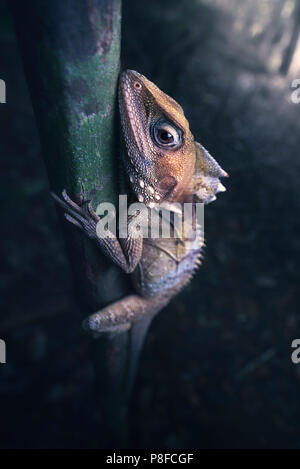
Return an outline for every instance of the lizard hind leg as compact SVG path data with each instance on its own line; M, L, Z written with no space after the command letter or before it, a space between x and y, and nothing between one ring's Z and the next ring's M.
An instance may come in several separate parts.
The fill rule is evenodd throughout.
M83 321L83 327L86 331L96 335L102 332L112 332L115 330L135 322L151 313L151 316L157 313L168 301L161 301L157 298L147 298L137 295L130 295L122 299L109 305L96 313L93 314Z
M129 356L125 388L125 393L129 398L134 382L138 363L144 340L148 329L154 316L167 302L165 298L161 302L156 298L145 298L138 295L130 295L104 308L98 312L88 317L83 323L83 327L96 338L102 333L107 333L121 332L130 329Z

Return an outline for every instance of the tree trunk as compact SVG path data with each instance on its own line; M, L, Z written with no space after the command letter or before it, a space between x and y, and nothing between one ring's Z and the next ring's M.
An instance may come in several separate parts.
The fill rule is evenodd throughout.
M12 2L11 6L25 71L39 130L43 153L49 177L51 189L59 195L64 187L72 198L76 197L83 189L86 197L90 199L94 208L102 201L117 202L116 173L117 162L116 147L117 136L115 111L117 83L119 71L121 9L121 0L31 0L27 2ZM97 411L100 416L101 424L106 430L107 439L102 440L101 446L124 445L124 419L126 406L125 391L130 344L129 330L121 330L113 334L104 334L92 344L98 384L99 405ZM107 304L123 296L128 290L127 281L117 268L104 258L99 249L88 239L73 227L64 222L63 227L74 276L74 283L81 311L84 316L95 312ZM70 327L74 327L70 317Z

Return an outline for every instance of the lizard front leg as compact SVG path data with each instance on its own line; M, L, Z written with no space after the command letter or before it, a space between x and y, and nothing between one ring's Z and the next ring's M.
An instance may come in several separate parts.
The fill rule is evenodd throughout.
M63 200L59 198L56 194L52 193L52 196L56 202L64 210L66 219L80 229L90 238L94 240L104 253L108 257L125 272L129 273L133 272L141 258L143 242L142 236L143 235L118 239L115 234L110 231L107 231L107 236L103 237L99 237L97 234L96 228L100 218L94 211L90 202L83 202L81 206L75 203L67 194L65 190L63 190L62 195Z
M136 267L141 258L142 250L142 235L119 240L113 233L109 232L107 237L98 237L96 230L97 224L101 218L94 211L90 203L83 202L81 207L73 201L64 190L62 193L63 200L52 193L53 198L64 211L66 219L84 232L90 238L96 241L103 252L117 265L127 273L131 273ZM90 316L82 322L84 329L96 335L102 332L113 331L117 329L130 327L131 323L137 321L151 311L155 312L155 306L151 300L143 298L137 295L131 295L121 300L110 305Z

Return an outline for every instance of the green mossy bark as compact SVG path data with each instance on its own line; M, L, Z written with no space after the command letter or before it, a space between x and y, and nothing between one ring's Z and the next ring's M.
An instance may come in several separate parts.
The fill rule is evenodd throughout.
M90 199L94 208L101 202L117 202L117 141L116 110L117 84L120 65L120 46L121 0L31 0L23 3L15 1L11 4L18 39L36 118L51 189L59 195L64 187L73 198L84 189L85 197ZM93 313L107 304L121 297L128 291L127 280L101 253L93 243L78 231L64 222L63 228L70 257L79 306L84 316ZM116 443L115 437L124 438L124 418L126 405L125 392L129 347L129 331L107 334L93 345L99 385L99 395L110 438L101 444ZM78 327L77 321L73 327Z
M115 181L115 149L116 135L114 121L117 84L119 69L120 41L120 0L76 1L63 2L56 0L49 2L42 0L32 0L25 5L17 4L15 10L16 25L26 73L40 132L43 151L51 184L58 192L63 186L74 195L80 192L82 183L95 208L102 201L115 201L116 190Z

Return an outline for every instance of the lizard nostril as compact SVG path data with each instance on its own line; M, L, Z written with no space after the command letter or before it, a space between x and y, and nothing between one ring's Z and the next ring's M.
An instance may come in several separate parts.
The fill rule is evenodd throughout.
M134 82L133 87L134 85L134 88L139 90L139 88L140 90L142 86L139 82L135 81L137 82Z

